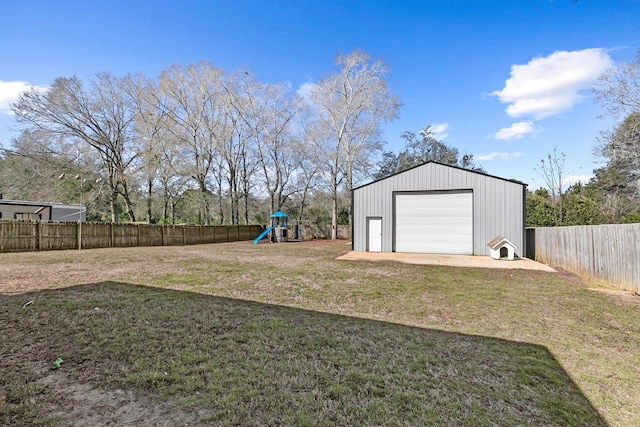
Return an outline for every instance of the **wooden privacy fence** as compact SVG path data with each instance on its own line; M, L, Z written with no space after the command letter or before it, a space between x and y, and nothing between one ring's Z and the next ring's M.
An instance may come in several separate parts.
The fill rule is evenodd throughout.
M258 225L207 226L174 225L124 224L83 223L79 229L79 223L32 222L0 221L0 252L34 251L78 248L79 237L83 248L188 245L211 243L216 243L252 240L264 229Z
M610 285L640 293L640 224L622 224L614 225L552 227L535 228L535 260L562 268L585 278L603 281Z

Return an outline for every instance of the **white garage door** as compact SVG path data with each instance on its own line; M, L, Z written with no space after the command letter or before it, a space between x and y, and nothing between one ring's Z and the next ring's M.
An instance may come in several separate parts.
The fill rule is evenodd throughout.
M471 191L462 192L442 192L403 194L395 194L395 252L435 253L452 254L473 254L473 195Z

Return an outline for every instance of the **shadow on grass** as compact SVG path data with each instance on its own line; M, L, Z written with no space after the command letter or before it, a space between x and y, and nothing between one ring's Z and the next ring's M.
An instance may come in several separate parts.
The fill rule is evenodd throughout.
M577 425L603 426L608 425L548 350L543 346L406 326L389 323L193 293L109 282L10 296L0 295L0 334L2 338L0 361L0 387L6 391L7 408L0 412L0 423L17 425L16 414L28 422L45 420L47 408L61 408L74 402L60 402L53 389L37 385L57 356L65 360L60 370L79 384L89 384L102 390L129 390L145 398L162 399L181 412L197 413L200 423L219 425ZM32 393L23 390L33 383Z

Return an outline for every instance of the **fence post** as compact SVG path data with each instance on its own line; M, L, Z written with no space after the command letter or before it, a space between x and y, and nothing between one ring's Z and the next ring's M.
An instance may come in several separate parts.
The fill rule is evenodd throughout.
M36 244L36 248L34 248L38 251L40 251L42 246L41 242L42 230L42 221L38 221L37 225L36 234L37 232Z

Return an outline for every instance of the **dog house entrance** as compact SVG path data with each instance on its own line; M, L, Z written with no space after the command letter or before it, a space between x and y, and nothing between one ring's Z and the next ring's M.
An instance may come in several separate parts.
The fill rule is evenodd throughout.
M501 259L510 257L509 256L509 251L507 247L501 247L500 250L500 254L499 254Z

